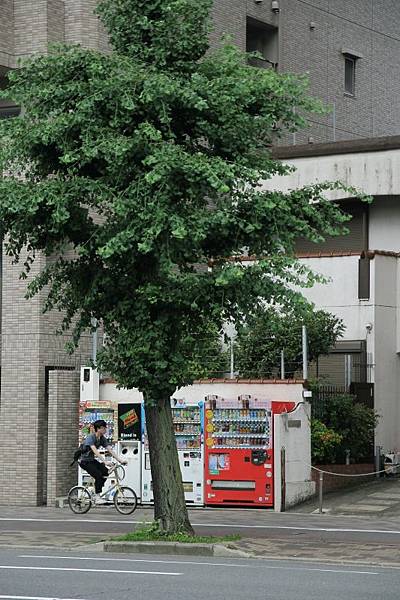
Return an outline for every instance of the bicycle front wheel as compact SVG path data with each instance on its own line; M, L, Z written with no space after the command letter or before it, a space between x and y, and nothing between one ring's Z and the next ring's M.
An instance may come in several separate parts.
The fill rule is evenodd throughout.
M114 495L114 503L116 510L122 514L130 514L134 512L137 506L137 497L135 491L129 487L123 486L117 489Z
M81 486L75 486L71 488L68 494L68 503L70 508L74 513L79 514L84 514L88 512L92 505L92 501L91 496L89 492L85 487Z

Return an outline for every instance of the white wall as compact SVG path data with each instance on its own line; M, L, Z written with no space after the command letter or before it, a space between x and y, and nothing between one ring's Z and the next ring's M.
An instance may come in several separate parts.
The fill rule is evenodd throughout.
M301 262L317 273L321 274L329 280L327 284L316 284L311 288L302 290L303 295L315 304L317 308L325 310L344 320L346 330L343 337L350 340L362 340L366 338L366 324L373 321L374 315L373 305L374 301L374 261L371 261L371 298L367 300L358 300L358 256L326 257L301 259Z
M209 382L197 383L180 389L174 395L175 398L189 398L195 402L204 400L207 395L217 395L229 399L235 399L240 395L244 395L248 394L259 399L301 402L302 400L303 387L302 383L251 383L241 382L237 383L235 380L223 382L213 382L211 379Z
M390 197L385 197L377 198L369 205L369 245L370 249L400 252L400 199L397 195Z
M211 380L210 381L199 383L184 387L176 391L173 397L178 399L189 399L193 402L203 401L207 395L217 395L229 399L234 399L241 395L249 394L254 397L270 400L277 400L298 402L302 402L302 397L303 387L302 383L253 383L237 382L236 380L221 382L215 382ZM123 402L143 402L143 395L137 390L117 389L116 383L101 383L100 388L100 400Z
M103 401L111 401L123 403L126 402L137 403L143 401L143 397L142 393L135 389L128 390L124 388L118 389L116 383L106 382L107 383L101 382L100 387L100 394L99 399Z
M372 332L374 340L375 351L374 368L375 398L375 408L381 416L377 429L376 441L388 451L400 447L399 395L400 385L400 359L397 353L399 351L398 340L397 308L398 304L398 258L375 255L374 261L375 265L376 289L376 298L374 310L374 328Z
M292 413L276 415L274 419L274 465L275 511L279 512L283 509L298 504L315 494L315 484L311 479L311 437L310 424L311 408L309 404L301 403ZM285 448L285 507L282 506L282 488L281 449ZM290 425L301 425L295 427Z

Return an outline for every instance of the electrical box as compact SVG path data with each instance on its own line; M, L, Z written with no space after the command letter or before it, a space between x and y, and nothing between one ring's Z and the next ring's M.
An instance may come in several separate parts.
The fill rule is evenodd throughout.
M99 371L90 367L81 367L80 397L81 402L99 401L100 383Z

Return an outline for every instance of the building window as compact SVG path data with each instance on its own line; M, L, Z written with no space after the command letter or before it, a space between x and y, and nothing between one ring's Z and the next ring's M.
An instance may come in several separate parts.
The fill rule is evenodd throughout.
M2 105L0 102L0 119L4 119L11 118L19 116L20 112L20 107L19 107L15 105L8 104L10 105Z
M345 93L352 96L355 96L355 80L356 62L356 58L351 56L345 56Z
M249 64L262 68L272 68L276 69L278 65L278 29L249 17L247 20L246 39L246 51L250 53L257 52L259 56L255 57L249 58Z

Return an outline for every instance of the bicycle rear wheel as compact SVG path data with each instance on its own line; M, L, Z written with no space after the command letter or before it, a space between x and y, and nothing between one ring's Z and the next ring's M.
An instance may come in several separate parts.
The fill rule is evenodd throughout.
M137 506L137 498L136 494L132 488L126 486L122 486L117 489L114 495L114 503L116 510L122 514L130 514L134 512Z
M68 494L68 503L70 508L74 513L79 514L84 514L88 512L92 505L92 501L91 496L89 492L85 487L81 486L75 486L71 488Z

